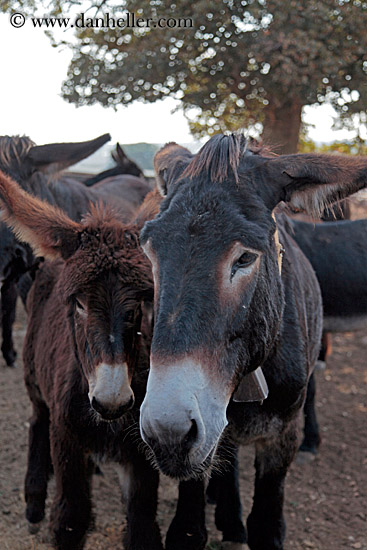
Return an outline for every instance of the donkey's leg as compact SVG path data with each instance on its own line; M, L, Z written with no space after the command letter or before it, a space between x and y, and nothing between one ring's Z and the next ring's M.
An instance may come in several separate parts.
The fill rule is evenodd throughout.
M27 471L25 481L26 517L29 523L29 529L31 533L38 532L39 524L44 517L45 509L45 502L47 494L47 485L51 468L51 462L49 436L49 413L45 404L37 404L33 403L33 415L30 423L29 434L28 461Z
M319 432L319 428L316 415L315 404L315 396L316 390L314 373L312 373L307 386L307 393L303 411L304 411L304 438L300 447L300 451L316 454L321 440Z
M51 423L50 433L51 445L51 452L56 482L56 492L50 516L50 527L54 537L55 545L58 550L79 550L83 548L88 528L92 521L88 458L80 444L77 436L69 431L64 425L56 425Z
M125 550L163 550L159 528L156 519L158 494L159 474L156 470L154 470L144 456L136 453L128 464L122 466L122 487L127 506L127 525L123 541Z
M8 366L13 366L15 362L17 354L15 350L12 335L12 329L15 319L17 292L16 284L13 282L9 283L5 283L1 290L1 306L2 328L2 344L1 348L3 356Z
M172 521L166 536L166 550L201 550L205 548L207 537L207 531L205 525L205 483L203 479L183 481L179 483L179 495L175 517Z
M31 287L33 283L32 275L28 272L21 276L17 284L17 287L18 293L23 303L24 307L26 307L26 303L28 294Z
M318 358L315 366L315 370L321 370L325 369L328 356L330 355L332 351L332 347L330 333L323 332L322 334L321 345Z
M208 504L212 505L216 505L217 503L217 492L218 478L219 476L215 474L212 474L209 480L206 491L206 500Z
M284 484L287 471L297 449L297 435L296 424L294 420L286 431L271 440L264 440L256 444L256 455L255 464L256 472L254 497L252 510L247 520L248 538L248 544L251 550L283 550L283 544L285 536L285 521L283 516Z
M214 473L209 483L209 492L216 502L215 519L215 523L218 530L222 531L223 542L227 541L235 543L246 543L247 539L246 530L242 521L242 509L239 490L238 467L238 446L227 442L223 447L219 449L219 453L226 461L225 471L218 473Z

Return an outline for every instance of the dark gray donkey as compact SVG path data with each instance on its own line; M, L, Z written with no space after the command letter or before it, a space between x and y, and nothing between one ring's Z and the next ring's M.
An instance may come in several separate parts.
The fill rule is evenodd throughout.
M327 223L308 223L295 220L289 220L293 233L293 237L308 259L314 269L320 285L323 304L323 344L320 355L318 360L325 361L328 353L328 333L353 331L367 328L367 219L351 221L338 221ZM316 388L315 377L313 373L309 381L305 406L305 432L301 450L315 454L320 443L320 437L315 408L315 394Z
M221 448L228 447L226 472L220 477L215 475L216 523L226 541L247 543L252 550L282 550L285 534L283 510L285 476L298 447L297 427L304 402L308 380L318 356L322 329L322 306L319 285L309 262L289 234L281 219L274 220L272 212L281 200L316 216L329 203L343 198L367 186L367 159L353 157L309 154L276 156L250 145L242 135L217 135L207 142L196 156L175 144L168 144L156 155L155 166L164 200L159 215L145 225L141 235L142 245L152 264L155 290L155 322L146 397L141 408L141 435L152 450L157 464L164 474L186 480L207 473L221 456ZM247 533L241 521L241 507L236 490L236 446L254 442L256 449L256 475L253 507L247 521ZM183 520L182 543L184 549L200 550L205 544L190 543L190 531Z

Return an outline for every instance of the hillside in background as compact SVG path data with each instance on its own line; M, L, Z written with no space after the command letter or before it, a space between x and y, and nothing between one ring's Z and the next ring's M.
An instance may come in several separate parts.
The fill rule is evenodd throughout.
M163 144L146 143L124 144L120 144L127 156L137 163L147 176L153 176L153 161L155 153L161 148ZM94 154L81 162L70 167L70 171L94 174L98 173L114 166L114 162L111 156L111 152L115 149L116 144L110 142L100 149ZM199 142L186 144L180 144L195 152L203 145Z

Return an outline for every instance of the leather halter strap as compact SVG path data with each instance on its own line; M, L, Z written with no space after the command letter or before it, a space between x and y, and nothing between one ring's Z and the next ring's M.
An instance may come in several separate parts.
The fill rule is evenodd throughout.
M282 272L282 263L284 252L284 248L282 244L280 243L279 238L279 232L277 226L274 235L274 239L277 253L277 257L279 274L280 276ZM276 218L274 213L272 213L272 217L276 225Z

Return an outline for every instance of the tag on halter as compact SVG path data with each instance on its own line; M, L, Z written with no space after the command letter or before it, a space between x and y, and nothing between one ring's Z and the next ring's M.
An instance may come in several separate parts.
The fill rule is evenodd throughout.
M258 367L256 370L244 376L240 382L232 398L234 402L255 402L259 401L261 402L268 397L269 389L261 367Z

